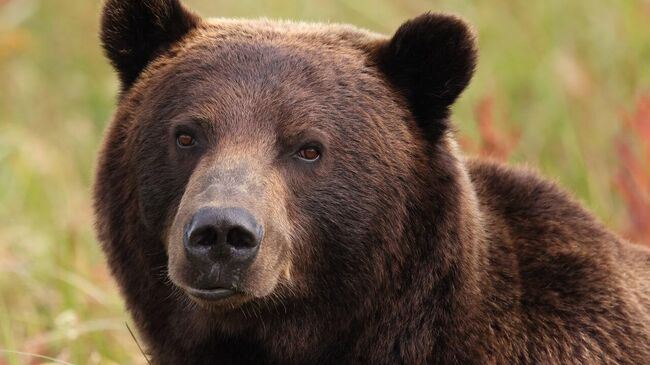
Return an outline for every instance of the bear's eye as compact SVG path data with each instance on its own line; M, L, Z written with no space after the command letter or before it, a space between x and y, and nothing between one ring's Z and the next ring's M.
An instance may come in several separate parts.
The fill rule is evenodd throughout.
M301 159L306 161L311 162L315 161L319 159L321 154L318 148L314 147L305 147L303 148L296 153L297 157Z
M195 139L191 135L183 133L182 133L177 136L176 141L178 146L182 148L188 148L194 146L196 143Z

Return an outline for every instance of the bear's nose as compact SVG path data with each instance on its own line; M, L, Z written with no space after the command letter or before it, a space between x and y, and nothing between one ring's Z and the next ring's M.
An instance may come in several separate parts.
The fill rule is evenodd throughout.
M198 210L193 216L188 225L186 225L183 239L187 258L197 263L202 263L227 260L238 261L245 261L255 256L258 250L263 234L263 230L251 213L245 209L236 207L223 208L207 207Z

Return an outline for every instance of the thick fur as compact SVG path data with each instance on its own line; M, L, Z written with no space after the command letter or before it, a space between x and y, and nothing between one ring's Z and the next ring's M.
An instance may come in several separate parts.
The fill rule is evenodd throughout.
M123 82L124 90L100 154L94 194L98 233L111 268L154 364L650 364L650 251L613 235L561 189L528 170L463 158L447 125L448 109L470 80L476 59L472 34L457 18L430 13L405 24L391 39L347 26L225 20L203 21L182 9L176 1L134 2L113 0L106 2L102 35L105 48ZM271 294L255 297L225 312L198 306L168 278L170 246L174 244L172 225L184 200L197 196L204 178L232 177L233 184L260 179L262 188L254 188L256 204L289 240L286 244L266 241L261 246L287 250L287 270L278 275ZM319 164L299 165L281 156L297 135L317 127L325 148ZM203 148L182 155L175 147L172 132L178 124L200 119ZM134 15L146 25L167 24L131 38Z

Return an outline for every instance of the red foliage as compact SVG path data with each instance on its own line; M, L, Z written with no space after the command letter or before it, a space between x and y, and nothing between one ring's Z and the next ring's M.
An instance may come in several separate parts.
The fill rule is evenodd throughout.
M519 133L515 133L511 131L505 132L500 132L498 128L495 128L495 124L494 100L490 95L482 99L476 106L474 110L475 119L478 129L480 139L477 143L473 143L465 139L461 140L461 143L465 149L484 157L493 158L499 160L507 160L513 150L519 139Z
M626 206L629 222L626 233L629 238L638 242L650 245L650 92L637 100L636 109L631 113L626 113L623 118L625 128L615 140L617 157L620 162L619 170L615 178L614 183Z

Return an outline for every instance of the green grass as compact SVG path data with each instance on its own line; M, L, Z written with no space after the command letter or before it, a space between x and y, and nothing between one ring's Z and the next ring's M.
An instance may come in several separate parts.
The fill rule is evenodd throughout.
M117 83L103 56L96 37L100 1L0 0L0 192L0 349L41 354L76 364L141 364L145 363L123 322L130 321L95 240L89 195L95 156L104 126L112 113ZM623 202L611 183L618 167L612 139L622 130L621 112L633 108L634 100L650 89L650 3L643 1L606 2L551 0L529 2L497 0L488 2L399 0L391 1L340 0L334 1L186 1L203 15L233 17L264 17L350 23L390 34L403 20L428 10L445 10L461 15L474 24L478 33L481 58L476 78L455 108L455 119L466 146L480 144L481 135L476 127L474 109L483 100L493 100L494 112L491 122L500 133L519 136L510 153L510 162L534 165L569 189L607 224L621 231L627 222ZM0 364L35 364L48 362L12 353L0 352Z

